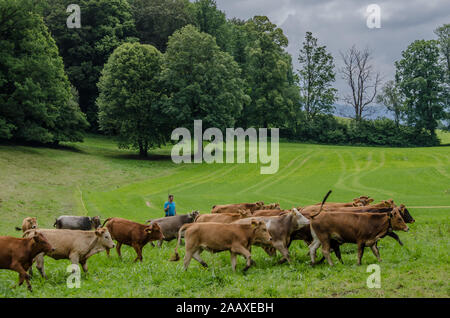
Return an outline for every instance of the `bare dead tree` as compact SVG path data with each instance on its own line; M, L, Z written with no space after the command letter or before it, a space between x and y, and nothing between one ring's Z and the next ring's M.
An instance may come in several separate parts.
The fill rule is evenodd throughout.
M367 48L362 51L358 50L354 45L353 47L344 53L340 53L344 63L344 66L339 69L340 73L351 89L351 93L344 95L343 101L353 107L355 112L355 119L358 121L362 119L377 95L379 86L381 85L381 78L380 73L376 72L372 64L372 52Z

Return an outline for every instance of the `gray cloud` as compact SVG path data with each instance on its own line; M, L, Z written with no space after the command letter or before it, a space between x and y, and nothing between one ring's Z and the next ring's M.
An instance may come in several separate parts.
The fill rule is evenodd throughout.
M373 62L377 70L388 80L393 78L395 73L394 63L401 58L401 52L406 49L409 44L418 39L431 39L435 38L433 31L439 26L445 23L450 23L450 0L372 0L368 1L354 0L216 0L219 9L225 12L228 18L235 17L247 19L257 15L267 15L271 21L281 27L289 40L288 52L292 54L296 69L298 67L297 60L298 52L306 32L311 31L321 44L326 46L333 56L337 67L341 66L341 58L339 52L348 50L353 44L360 48L369 47L373 52ZM381 9L381 29L369 29L366 25L366 9L369 4L378 4ZM342 95L347 88L344 82L337 75L336 87Z

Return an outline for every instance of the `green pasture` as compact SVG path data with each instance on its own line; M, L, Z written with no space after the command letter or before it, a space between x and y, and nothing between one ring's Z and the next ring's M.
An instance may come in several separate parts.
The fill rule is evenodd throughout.
M130 151L118 150L113 140L105 137L89 136L84 143L67 144L57 149L0 144L0 235L21 236L14 229L27 216L37 216L40 227L50 229L56 217L63 214L84 215L99 215L103 218L118 216L141 222L163 215L162 207L169 191L174 194L178 213L186 213L192 210L208 213L214 204L262 201L268 203L279 202L283 208L318 203L330 188L334 192L328 201L348 201L357 196L370 195L377 201L391 198L406 205L416 220L409 233L398 233L405 245L401 246L390 237L379 242L381 258L381 289L369 289L365 283L369 275L366 271L369 264L377 263L370 249L366 249L362 266L356 266L356 245L344 245L342 249L345 265L337 264L332 268L325 263L311 268L305 242L297 241L291 245L292 264L277 265L280 255L272 259L257 247L253 248L253 258L257 263L246 274L242 273L244 258L238 258L238 270L233 274L228 252L212 255L204 251L203 257L210 267L204 270L194 259L187 272L183 271L182 262L168 262L176 242L165 243L161 250L147 245L144 250L144 263L132 263L135 256L131 247L123 247L123 260L119 260L114 250L109 260L103 252L88 259L89 274L82 274L81 289L70 289L66 287L68 260L55 261L46 257L47 280L42 279L37 272L31 281L35 292L29 293L24 286L12 289L18 278L17 272L0 270L0 297L449 297L450 172L450 147L420 148L387 148L347 147L286 143L280 144L280 169L275 175L261 175L259 164L175 164L170 160L170 147L151 152L148 160L142 160Z

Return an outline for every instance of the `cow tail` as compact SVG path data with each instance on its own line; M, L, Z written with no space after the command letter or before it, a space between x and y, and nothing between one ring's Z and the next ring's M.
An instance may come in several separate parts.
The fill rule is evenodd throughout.
M321 204L319 211L317 213L313 213L311 214L311 218L313 218L319 215L321 212L323 208L323 206L331 193L332 193L332 190L329 190L327 194L325 196Z
M180 260L180 257L178 252L178 248L181 242L181 239L185 231L188 227L192 225L192 223L187 223L189 224L185 224L179 229L178 234L178 238L174 253L174 254L170 259L170 261L176 261Z
M55 219L55 221L53 225L53 227L55 227L56 228L58 223L58 219Z
M18 231L22 231L22 229L18 227L15 227L15 230Z
M105 224L113 218L107 218L103 223L101 227L104 227Z

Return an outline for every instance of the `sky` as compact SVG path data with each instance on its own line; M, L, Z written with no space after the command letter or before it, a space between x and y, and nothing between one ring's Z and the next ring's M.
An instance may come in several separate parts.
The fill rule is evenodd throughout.
M281 27L289 40L288 52L293 56L294 68L298 68L298 52L302 44L306 32L311 31L318 40L320 45L326 45L329 52L333 55L337 69L342 65L340 52L344 52L354 45L358 48L363 49L367 46L373 53L373 64L376 70L380 72L385 81L393 79L395 74L395 61L401 59L401 54L411 42L420 39L435 39L434 30L445 23L450 23L450 0L385 0L381 1L373 0L369 1L361 0L216 0L218 8L226 13L227 18L237 17L243 19L248 19L256 15L266 15L274 23ZM367 7L372 4L377 4L380 9L381 28L368 28L367 23ZM341 97L347 90L347 86L337 73L335 86L339 91Z

